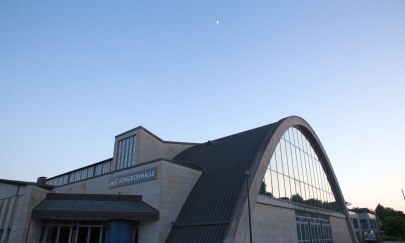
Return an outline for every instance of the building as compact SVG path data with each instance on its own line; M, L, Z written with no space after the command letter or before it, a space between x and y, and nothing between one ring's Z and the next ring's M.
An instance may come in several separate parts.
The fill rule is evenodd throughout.
M355 233L359 241L365 240L364 239L364 235L370 233L374 233L378 238L380 235L380 223L376 215L367 208L352 208L354 209L349 209L349 213Z
M200 144L164 141L143 127L139 127L115 136L114 153L112 158L50 178L39 177L37 184L2 180L0 184L1 197L0 208L1 242L205 242L357 242L343 196L329 160L315 132L301 117L286 117L275 123Z
M28 182L4 180L0 180L0 242L26 242L28 235L27 234L30 222L31 211L36 206L44 199L47 193L51 192L53 187L49 186L44 183L40 184ZM41 230L41 224L37 225L32 225L30 233L38 234Z

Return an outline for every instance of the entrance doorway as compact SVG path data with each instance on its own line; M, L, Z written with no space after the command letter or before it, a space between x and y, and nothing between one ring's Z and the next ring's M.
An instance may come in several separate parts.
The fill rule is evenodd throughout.
M43 243L106 243L107 233L107 227L105 222L101 221L48 221L43 225L43 229L40 242Z
M104 243L108 242L109 233L108 230L111 226L111 221L94 221L72 220L46 220L43 225L41 234L40 243ZM131 227L127 229L129 233L128 238L124 241L127 242L138 243L138 222L131 223L133 224L126 224L128 228L131 225ZM114 243L114 232L110 232L110 242L113 241ZM121 225L120 228L125 228L125 225Z

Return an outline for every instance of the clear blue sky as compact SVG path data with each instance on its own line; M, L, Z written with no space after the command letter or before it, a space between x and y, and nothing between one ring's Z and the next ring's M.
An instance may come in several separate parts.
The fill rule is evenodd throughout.
M150 1L44 1L2 0L0 4L0 149L1 163L0 178L33 181L39 176L52 176L112 157L114 136L139 125L146 127L164 140L202 142L274 122L286 116L297 115L307 120L318 134L329 156L346 199L355 206L374 208L378 203L405 211L405 203L400 190L405 187L405 106L405 0L329 1L320 0L298 1Z

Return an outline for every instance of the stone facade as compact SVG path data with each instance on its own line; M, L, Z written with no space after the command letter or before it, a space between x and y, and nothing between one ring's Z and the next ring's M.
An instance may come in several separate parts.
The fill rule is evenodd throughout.
M255 201L251 206L252 237L252 241L256 243L277 242L283 243L298 242L296 219L296 212L307 212L316 215L322 215L330 220L332 232L333 242L342 243L352 242L346 220L344 215L340 213L324 210L318 208L301 205L287 201L279 200L261 195L258 195ZM249 242L249 222L247 205L246 205L243 212L234 241L239 243Z
M157 137L144 128L140 127L141 128L131 130L125 133L116 136L114 146L114 152L113 167L115 168L117 161L117 150L118 142L123 139L130 136L135 136L136 148L136 161L138 165L145 162L163 158L172 159L176 155L182 151L190 147L195 144L190 143L172 142L166 142Z
M331 217L331 225L333 238L334 242L340 243L351 242L352 242L352 239L350 238L349 229L345 218L339 218Z
M159 160L152 163L141 164L133 168L112 173L102 176L64 186L55 188L53 192L60 193L106 194L142 195L142 200L159 211L160 213L158 222L141 222L139 226L139 242L163 242L166 238L170 230L171 222L175 221L176 217L189 193L198 179L202 172L194 169L163 160ZM140 183L123 186L109 189L109 181L113 178L143 170L157 167L157 179Z
M30 220L32 209L40 203L45 197L45 195L50 191L39 187L30 183L19 182L18 184L12 184L0 183L0 191L2 195L0 202L0 242L15 243L30 242L38 242L39 240L41 229L41 223L34 220ZM31 233L27 236L29 229Z

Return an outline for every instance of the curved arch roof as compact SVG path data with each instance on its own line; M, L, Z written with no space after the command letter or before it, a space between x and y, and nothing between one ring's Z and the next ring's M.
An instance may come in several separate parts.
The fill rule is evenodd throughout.
M246 201L246 171L250 171L255 174L259 163L262 158L265 151L273 137L281 137L279 129L280 125L285 130L297 120L306 124L300 117L290 117L271 124L194 146L178 154L174 159L186 163L191 163L203 168L203 173L193 188L185 202L170 232L166 242L223 242L227 234L231 233L231 225L237 211L241 212L241 198ZM253 179L249 178L249 184L251 185ZM322 149L322 145L318 146Z

